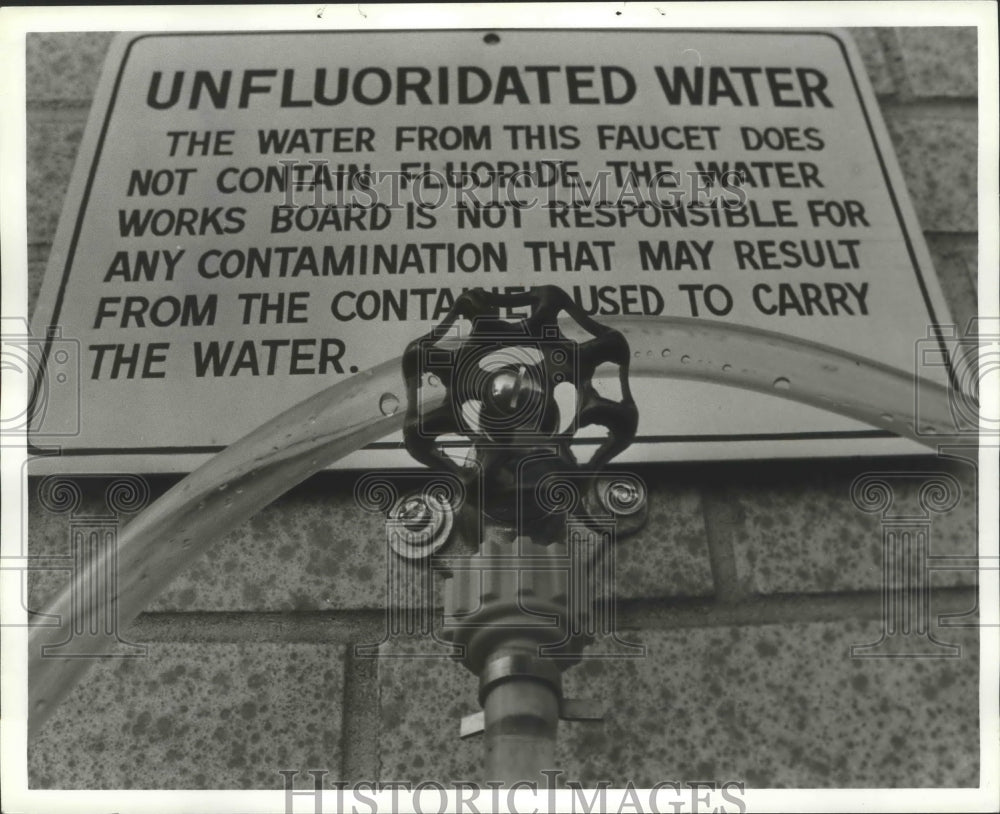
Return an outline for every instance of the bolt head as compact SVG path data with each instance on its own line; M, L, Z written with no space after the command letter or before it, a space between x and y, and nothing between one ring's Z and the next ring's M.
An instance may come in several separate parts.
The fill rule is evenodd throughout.
M449 502L432 495L419 494L407 496L399 499L389 512L389 520L393 528L389 538L391 546L398 555L411 559L426 557L438 550L447 540L453 526L453 517L454 511Z
M646 499L646 493L640 482L632 480L615 480L608 483L601 492L601 500L605 507L615 515L628 515L636 513L644 507Z
M420 497L414 497L406 500L399 509L398 518L408 530L416 532L429 528L433 521L433 516L431 510L426 501Z

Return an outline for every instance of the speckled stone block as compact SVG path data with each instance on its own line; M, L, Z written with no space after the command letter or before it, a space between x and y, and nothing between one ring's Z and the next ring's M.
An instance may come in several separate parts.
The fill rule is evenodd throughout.
M328 768L335 777L339 770L343 659L341 648L311 644L186 644L150 643L147 659L100 660L29 744L29 781L31 788L94 789L183 789L284 788L280 769ZM303 774L305 788L313 781Z
M966 786L978 783L978 661L975 634L968 631L947 631L947 641L962 644L961 659L850 659L850 646L877 640L880 628L874 621L692 629L631 634L647 645L646 658L623 661L588 661L569 670L564 677L566 696L600 699L606 710L604 722L561 722L557 758L563 777L591 787L603 780L618 788L630 780L638 788L666 780L740 781L753 788L903 787ZM456 664L445 661L382 660L379 665L382 700L381 758L383 780L484 781L482 736L462 741L457 736L460 716L477 709L475 677Z
M182 611L380 609L388 607L389 559L397 566L393 578L403 574L406 586L415 584L417 575L399 566L400 560L388 551L383 516L360 509L354 498L355 473L325 473L296 488L209 548L178 577L163 594L149 602L148 611ZM646 474L653 508L647 526L633 537L620 541L616 551L617 592L623 598L707 595L713 592L700 499L694 489L654 480L655 474ZM29 498L29 526L33 554L68 554L69 518L45 510L38 500L38 482L33 480ZM33 578L32 607L38 608L66 581L66 573L42 573ZM85 485L89 503L80 511L100 512L102 479L77 479ZM175 480L163 477L149 479L151 501L167 490ZM443 605L440 577L428 600L431 606ZM422 595L407 589L405 604L419 603Z
M962 659L850 659L850 645L877 640L880 628L876 622L703 629L642 634L648 658L625 662L591 662L570 670L566 676L566 694L604 698L607 710L603 724L565 723L558 750L568 775L590 787L603 778L620 787L627 780L646 787L661 780L737 780L752 788L893 787L968 786L978 783L978 660L974 633L948 631L948 641L963 642Z
M977 74L977 33L975 28L897 28L896 33L904 68L912 93L919 97L975 97L978 91Z
M328 473L316 476L264 509L245 524L229 534L195 562L150 606L151 610L269 610L384 609L388 604L389 564L399 565L399 560L389 551L384 516L360 509L353 496L357 475ZM393 576L403 575L405 586L412 586L420 575L401 567L393 571ZM403 593L393 593L407 604L417 603L419 595L406 588ZM441 604L431 593L430 604Z
M958 485L958 505L945 513L926 512L919 504L920 488L929 478L909 476L922 470L920 465L902 458L898 463L882 460L868 465L832 466L830 472L814 466L767 470L746 478L729 492L743 523L734 543L737 574L743 590L760 593L817 593L882 589L883 583L882 514L864 511L853 503L850 489L855 478L871 471L890 483L895 501L889 513L930 517L931 556L974 556L977 544L976 483L972 468L957 466L949 470ZM931 571L932 586L975 585L975 571ZM932 460L925 466L932 479L942 466ZM894 477L890 472L905 472L906 476Z
M869 78L876 94L880 96L892 95L896 89L888 65L885 53L880 39L879 30L871 28L852 28L847 30L852 37L859 51Z
M73 111L69 113L43 110L27 113L27 235L29 244L50 243L54 237L86 122L86 111Z
M886 123L922 228L926 231L977 232L977 126L974 106L969 106L970 115L930 116L910 117L905 113L891 109L885 112Z
M953 322L964 332L971 319L978 314L977 241L975 235L950 235L928 234L926 238L942 289L949 306Z
M27 282L27 312L29 319L33 316L35 307L39 296L47 264L48 246L44 246L44 257L42 256L43 252L29 250Z
M935 259L942 258L954 264L956 273L964 273L974 287L978 287L978 262L979 244L975 235L967 234L934 234L928 236L928 241Z
M159 598L152 600L146 610L157 611L277 610L281 611L385 607L385 533L382 517L360 510L353 500L354 474L324 474L311 479L263 510L243 525L213 544L182 573ZM29 494L29 540L33 554L68 554L69 516L48 511L38 497L39 481L32 478ZM86 514L100 513L107 478L71 478L82 485L85 501L78 512ZM31 600L37 608L66 575L39 575ZM169 477L147 478L151 502L167 491L177 480ZM122 527L131 516L121 516Z
M618 542L615 553L616 595L623 599L703 596L712 594L713 586L701 500L697 490L664 482L655 467L635 469L645 482L649 493L650 512L645 526L632 537L627 537Z
M445 658L383 658L378 660L378 674L380 697L380 751L381 780L419 782L430 778L442 782L456 780L474 781L482 777L482 737L459 740L459 726L462 716L479 710L476 698L478 683L476 677L458 662ZM393 652L412 653L424 651L422 642L415 640L397 642Z
M138 489L131 494L144 494L147 498L138 500L138 508L149 504L155 497L162 478L145 478L134 480L137 476L118 477L100 474L28 478L28 512L21 516L29 555L44 558L41 562L45 567L30 571L25 607L39 612L48 601L69 582L73 551L71 535L75 524L91 518L103 518L102 527L109 531L123 528L134 516L133 512L118 511L109 505L109 491L123 487ZM115 506L129 508L128 504L114 502Z
M67 102L73 104L87 103L94 94L109 45L115 35L107 32L63 32L59 33L29 33L26 38L26 91L29 105L33 102Z

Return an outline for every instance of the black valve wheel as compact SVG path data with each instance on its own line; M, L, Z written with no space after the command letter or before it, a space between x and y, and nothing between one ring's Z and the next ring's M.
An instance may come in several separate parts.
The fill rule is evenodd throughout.
M404 442L412 457L428 466L462 476L469 469L445 454L439 440L444 436L465 436L491 460L504 453L535 448L555 448L564 463L577 463L568 446L580 428L594 425L606 427L608 434L586 465L591 469L599 469L633 442L639 415L628 384L630 349L623 335L592 320L561 288L543 285L522 293L499 294L476 288L460 295L443 321L428 334L409 343L402 358L407 392L407 411L404 427ZM608 362L617 365L621 397L618 401L599 395L592 382L597 367ZM419 387L436 376L445 389L444 403L425 414L420 408ZM568 423L562 420L556 398L556 387L567 382L575 387L575 414ZM593 337L582 342L565 337L557 321L564 312ZM501 308L527 308L528 315L516 321L500 318ZM457 334L460 317L472 324L466 336Z

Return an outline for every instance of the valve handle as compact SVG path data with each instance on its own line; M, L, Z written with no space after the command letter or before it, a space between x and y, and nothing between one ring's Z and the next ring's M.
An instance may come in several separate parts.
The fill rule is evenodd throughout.
M557 286L538 286L525 292L501 294L478 288L462 293L442 322L425 335L409 343L403 355L403 372L407 394L407 410L404 426L404 443L411 456L428 466L461 475L466 469L444 453L438 441L444 434L465 436L478 446L498 447L555 444L568 453L569 443L579 429L591 425L605 426L609 434L587 464L598 469L631 444L637 430L638 412L628 384L630 349L622 333L599 324ZM607 362L618 365L621 398L618 402L599 395L592 380L598 366ZM576 413L562 432L554 390L566 381L576 388ZM444 402L425 414L420 409L419 390L425 379L436 376L445 388ZM581 343L564 336L557 319L565 312L593 337ZM500 318L500 309L530 306L530 314L516 322ZM472 323L471 331L464 337L457 336L453 328L460 317Z

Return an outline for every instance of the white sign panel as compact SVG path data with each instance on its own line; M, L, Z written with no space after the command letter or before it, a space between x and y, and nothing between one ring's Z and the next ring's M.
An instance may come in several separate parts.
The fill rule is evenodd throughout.
M561 285L593 317L677 315L750 325L830 345L911 370L915 343L948 315L864 70L846 34L818 31L518 31L122 34L109 55L76 167L32 330L46 341L50 373L66 358L64 387L50 388L35 442L63 448L62 466L164 471L188 469L274 415L332 383L393 357L445 315L458 293L474 286L510 292L541 284ZM773 397L692 382L636 382L641 425L631 460L907 452L916 446L847 419ZM407 464L396 438L349 457L345 465Z

